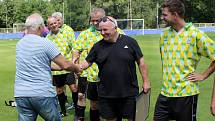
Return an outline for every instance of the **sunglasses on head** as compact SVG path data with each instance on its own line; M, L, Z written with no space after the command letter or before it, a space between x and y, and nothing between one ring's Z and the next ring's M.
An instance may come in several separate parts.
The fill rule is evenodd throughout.
M105 22L110 21L114 23L115 26L116 24L113 20L106 16L101 18L100 18L98 22L100 23L101 22Z

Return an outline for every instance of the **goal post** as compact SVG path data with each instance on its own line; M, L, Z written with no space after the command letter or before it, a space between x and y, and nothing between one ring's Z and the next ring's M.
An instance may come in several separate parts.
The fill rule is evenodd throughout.
M13 26L13 33L20 32L24 31L24 25L26 24L22 23L14 23Z
M117 19L117 23L119 28L121 29L128 30L138 30L142 31L143 36L144 34L144 19Z

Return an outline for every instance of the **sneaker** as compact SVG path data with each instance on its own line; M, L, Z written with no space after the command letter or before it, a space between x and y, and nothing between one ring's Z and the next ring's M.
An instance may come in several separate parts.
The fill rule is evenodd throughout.
M60 112L61 116L61 117L65 117L69 114L65 113Z
M70 103L72 104L68 106L67 109L68 110L75 109L74 103Z

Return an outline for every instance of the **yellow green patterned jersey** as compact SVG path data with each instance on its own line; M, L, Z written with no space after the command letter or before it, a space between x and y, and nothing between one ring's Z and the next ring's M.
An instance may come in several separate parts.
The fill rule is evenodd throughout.
M200 93L199 88L199 84L196 82L192 82L186 79L186 76L195 71L198 63L202 55L203 56L207 58L214 62L215 58L215 45L214 41L209 38L206 34L202 32L198 29L193 26L192 23L188 23L182 30L178 32L174 31L172 28L168 28L161 34L160 43L160 49L162 65L163 77L162 87L161 94L168 97L178 97L189 96L194 95Z
M66 57L67 60L71 60L72 56L72 50L73 44L75 40L75 35L73 29L65 24L61 27L60 31L56 34L52 34L51 32L45 37L47 38L55 43L57 46L62 55ZM66 73L69 73L65 71L52 71L53 75L58 75Z
M98 42L98 41L103 39L103 37L100 33L100 32L96 30L92 25L90 28L86 30L81 32L74 43L74 50L76 50L80 52L81 52L80 59L78 60L82 61L85 60L85 59L90 51L91 48L93 47L94 43ZM90 82L97 82L99 81L98 74L98 68L96 64L94 62L88 69L84 70L81 76L83 77L87 77L87 80ZM120 29L118 27L117 31L122 34L124 34L124 32Z

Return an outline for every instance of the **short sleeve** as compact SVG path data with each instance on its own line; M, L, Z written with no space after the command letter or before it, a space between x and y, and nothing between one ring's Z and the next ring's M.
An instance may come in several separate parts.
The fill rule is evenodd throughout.
M96 61L96 51L95 47L96 49L95 44L91 49L89 53L86 58L86 61L92 63Z
M45 52L49 59L52 60L58 55L60 54L60 52L57 48L55 44L49 40L46 39L46 44L44 45L45 47Z
M200 31L200 32L197 33L197 46L198 50L197 50L199 54L207 58L208 58L213 61L215 60L215 42L211 39L204 33Z
M141 50L136 40L132 38L131 41L131 46L134 51L134 57L136 61L140 59L142 57L143 57L142 51Z

